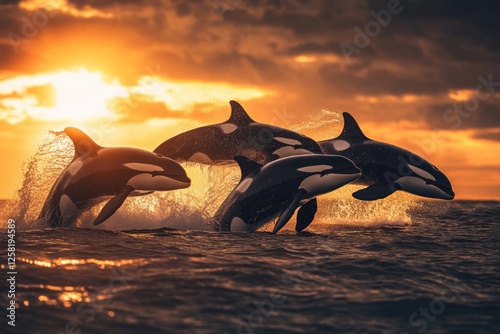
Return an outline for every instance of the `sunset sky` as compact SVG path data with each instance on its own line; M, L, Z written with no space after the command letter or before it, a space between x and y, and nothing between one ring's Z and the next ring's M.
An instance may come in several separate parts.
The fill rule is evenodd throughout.
M25 0L0 2L0 148L3 162L0 166L0 198L12 198L22 179L22 164L32 155L48 130L60 130L69 125L85 129L102 146L133 146L151 150L173 135L202 125L225 121L229 116L229 100L238 100L255 120L293 129L320 141L337 136L342 128L341 112L348 111L357 119L368 137L402 146L419 154L437 166L450 178L458 199L500 199L500 26L498 1L406 0L397 0L289 1L210 0L188 1L134 0L118 1Z

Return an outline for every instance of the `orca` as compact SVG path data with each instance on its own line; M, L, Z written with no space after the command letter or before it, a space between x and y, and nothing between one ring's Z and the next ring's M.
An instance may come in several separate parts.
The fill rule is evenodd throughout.
M355 119L349 113L343 112L344 126L341 134L337 137L329 140L319 141L324 153L341 155L353 161L362 171L362 176L354 183L369 186L353 193L354 198L369 201L384 198L399 190L423 197L451 200L455 197L450 181L438 168L419 156L407 150L397 146L369 139L364 135Z
M216 231L254 231L278 217L272 233L277 233L290 219L299 206L296 229L299 233L308 226L314 218L317 208L316 196L327 193L357 179L361 175L361 171L348 159L340 156L317 154L293 156L278 159L263 165L243 156L233 157L241 169L241 179L239 183L222 204L214 215L215 227Z
M87 135L77 128L67 127L64 131L74 143L75 153L73 160L64 170L53 185L38 217L48 223L51 227L70 226L84 210L87 210L111 197L95 220L94 225L100 224L112 215L122 204L128 196L135 196L147 194L156 191L165 191L190 187L191 182L182 166L170 159L154 153L139 149L114 147L108 148L99 146Z
M153 151L180 162L189 161L212 165L234 163L233 157L237 155L243 155L262 164L286 156L316 153L321 154L321 149L317 142L310 138L286 129L254 121L237 101L230 101L231 111L231 117L225 122L201 127L182 133L167 140Z

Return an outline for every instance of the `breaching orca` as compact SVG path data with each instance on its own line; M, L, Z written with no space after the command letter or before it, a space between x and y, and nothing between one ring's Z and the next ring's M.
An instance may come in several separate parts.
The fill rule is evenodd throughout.
M321 149L317 142L312 139L287 129L253 121L240 104L235 101L230 101L231 109L231 117L223 123L205 126L182 133L164 142L153 151L178 161L190 161L213 165L234 162L233 157L237 155L242 155L263 164L281 157L314 153L321 154Z
M375 200L387 197L397 190L402 190L419 196L450 200L455 197L450 181L439 169L424 159L409 151L399 147L385 143L372 140L366 137L353 117L349 113L343 112L344 126L342 133L336 138L318 142L326 154L335 154L343 156L353 161L362 171L362 176L355 183L369 186L353 193L353 197L362 200Z
M242 176L239 183L226 199L215 214L214 219L218 225L215 230L224 231L254 231L279 216L274 228L274 233L278 232L288 221L299 206L296 230L301 231L311 223L317 210L316 196L327 193L355 180L361 175L361 171L348 159L340 156L313 154L308 155L285 157L263 165L240 155L234 158L240 166Z
M95 220L94 225L102 223L118 209L129 195L134 196L146 194L155 191L164 191L190 187L191 182L183 168L175 161L154 153L134 148L105 148L98 145L88 136L78 129L69 127L64 130L73 142L75 149L75 155L72 161L61 174L53 186L45 202L38 218L42 219L52 227L67 226L71 225L82 212L112 196Z

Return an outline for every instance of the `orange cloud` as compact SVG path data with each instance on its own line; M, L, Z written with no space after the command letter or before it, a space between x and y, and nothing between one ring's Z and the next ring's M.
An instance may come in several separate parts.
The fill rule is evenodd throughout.
M52 11L57 11L74 17L89 18L95 17L102 18L113 18L114 14L110 13L106 13L96 9L86 4L82 9L79 9L73 5L68 2L68 0L24 0L19 3L19 7L26 10L31 11L43 10Z
M226 105L229 97L244 101L261 98L272 93L256 87L244 87L232 84L217 82L185 81L173 81L157 76L142 76L135 86L124 86L117 80L109 80L104 78L100 72L78 69L73 71L61 71L19 76L7 79L0 80L0 119L12 124L21 122L28 118L44 122L57 121L83 121L102 118L117 120L125 116L123 110L134 109L134 105L140 103L144 106L148 103L154 105L159 103L164 105L166 110L177 112L179 116L184 117L197 108L200 112L213 110L214 106ZM43 91L33 88L47 85L53 88L53 97L44 96ZM139 110L146 115L142 119L148 119L149 110ZM52 105L42 102L45 100L53 100ZM159 113L155 112L151 117L159 117Z

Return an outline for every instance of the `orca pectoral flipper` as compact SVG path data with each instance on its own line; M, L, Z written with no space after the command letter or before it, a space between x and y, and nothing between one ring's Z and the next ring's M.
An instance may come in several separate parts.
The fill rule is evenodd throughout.
M370 201L385 198L393 193L398 189L394 186L391 186L387 184L374 184L362 189L357 191L352 194L353 197L360 200Z
M278 219L273 230L273 233L277 233L290 219L299 205L303 195L307 193L304 189L302 189L296 193L292 201L288 206L281 214Z
M300 232L308 227L313 220L314 220L315 214L317 210L317 199L315 198L302 205L298 212L297 217L297 222L295 230L298 232Z
M93 224L98 225L102 223L114 214L116 211L123 203L129 194L135 190L131 185L127 185L120 193L107 202L96 219Z

